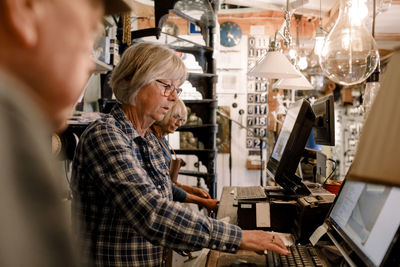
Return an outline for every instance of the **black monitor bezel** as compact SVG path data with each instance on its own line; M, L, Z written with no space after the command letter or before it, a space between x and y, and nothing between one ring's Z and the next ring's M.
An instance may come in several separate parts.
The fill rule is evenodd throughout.
M335 146L335 129L334 120L335 122L334 113L334 99L333 94L330 94L321 98L314 102L312 108L316 117L315 122L313 129L315 143L320 145Z
M298 187L301 187L301 179L295 175L302 156L306 143L315 121L315 116L309 101L305 99L301 99L292 104L292 106L288 109L297 108L297 105L301 105L295 122L282 155L279 161L274 158L270 155L267 165L267 171L276 182L287 191L292 193L296 193Z

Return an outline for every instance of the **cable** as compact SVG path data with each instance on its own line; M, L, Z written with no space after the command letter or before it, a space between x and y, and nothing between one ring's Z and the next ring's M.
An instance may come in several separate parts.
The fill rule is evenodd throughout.
M324 181L322 185L322 186L326 184L326 183L332 176L334 174L337 167L337 161L330 158L328 158L328 160L333 162L334 164L334 166L331 173L330 173Z

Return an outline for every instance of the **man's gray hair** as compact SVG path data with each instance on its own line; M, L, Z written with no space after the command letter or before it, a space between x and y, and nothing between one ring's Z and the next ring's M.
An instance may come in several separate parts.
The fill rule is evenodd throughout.
M110 80L110 85L117 100L121 103L126 104L135 105L136 97L140 89L144 86L158 79L178 80L181 85L186 80L187 76L187 70L183 62L174 50L170 49L166 46L154 43L144 42L130 46L123 54L119 63L112 72Z

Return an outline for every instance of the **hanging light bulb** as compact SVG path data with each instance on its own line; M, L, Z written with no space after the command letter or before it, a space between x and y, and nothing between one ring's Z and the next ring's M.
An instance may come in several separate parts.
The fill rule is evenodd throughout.
M317 28L316 32L315 37L314 54L318 56L319 57L322 51L323 46L325 41L326 36L325 32L322 27L321 25Z
M287 50L287 56L290 62L294 65L296 65L297 61L297 57L298 57L296 49L294 46L291 46L289 50Z
M319 24L315 34L315 41L314 48L313 50L315 55L319 57L321 53L325 41L326 35L326 31L323 29L322 24L322 18L321 14L322 10L321 5L321 0L320 1L319 20Z
M307 69L308 65L308 57L305 51L301 51L301 53L299 55L297 65L299 69L303 71L303 70Z
M366 27L363 22L363 15L358 12L356 8L358 8L361 0L340 0L340 10L338 19L327 37L321 53L319 57L320 66L329 79L346 86L353 85L364 81L375 69L379 60L379 56L376 44L373 38Z

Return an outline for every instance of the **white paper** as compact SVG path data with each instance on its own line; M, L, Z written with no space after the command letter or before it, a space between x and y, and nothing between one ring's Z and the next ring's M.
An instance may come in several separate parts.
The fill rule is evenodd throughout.
M310 237L309 239L312 245L314 246L320 239L323 235L327 233L328 227L326 223L323 223L322 225L318 227Z
M271 226L270 219L270 207L269 202L257 202L256 205L256 227L269 227Z

